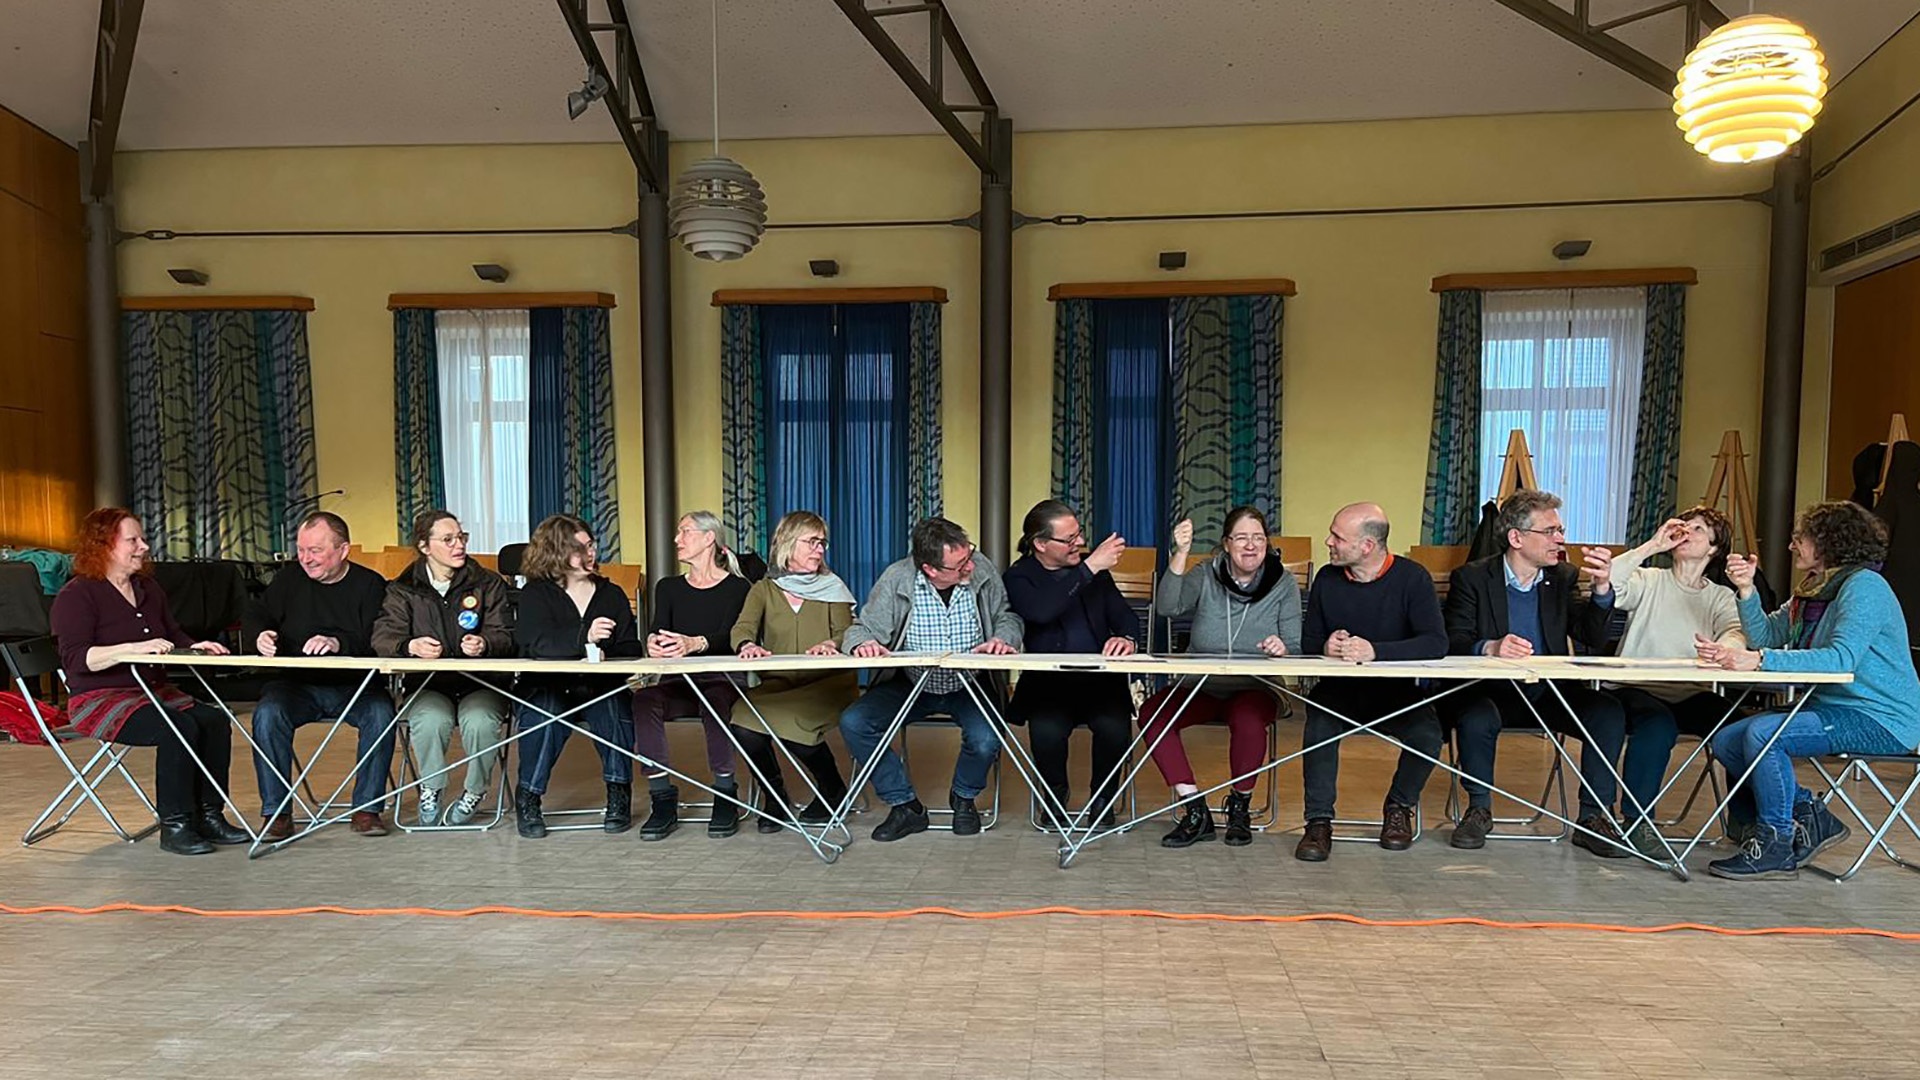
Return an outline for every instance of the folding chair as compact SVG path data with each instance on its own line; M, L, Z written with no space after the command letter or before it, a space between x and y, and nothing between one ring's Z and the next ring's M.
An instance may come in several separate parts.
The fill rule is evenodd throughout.
M912 773L908 750L908 733L913 726L928 724L946 726L959 730L958 722L944 714L931 714L902 725L897 742L897 749L903 768L911 779ZM981 831L991 830L999 819L1002 780L1000 761L996 755L991 772L991 785L993 796L990 806L982 810ZM929 829L935 831L951 831L952 809L928 805L927 810L930 819L943 818L948 819L946 824L930 824Z
M462 825L445 824L423 825L416 820L412 825L406 824L401 817L405 792L422 777L411 746L410 727L404 717L396 728L396 738L400 751L397 768L401 774L392 794L394 824L404 832L487 831L498 825L504 818L511 801L510 784L508 777L510 743L502 741L497 748L496 776L493 785L493 807L491 819L482 824L477 821ZM480 759L476 758L466 766L470 767Z
M1890 860L1905 869L1920 871L1920 863L1907 860L1896 852L1885 837L1898 820L1919 840L1920 830L1906 808L1920 788L1920 754L1883 755L1841 754L1832 757L1843 766L1837 774L1830 772L1825 761L1814 758L1814 765L1828 785L1828 790L1820 797L1824 805L1838 797L1861 825L1872 831L1868 841L1851 865L1839 875L1812 865L1804 867L1837 882L1846 882L1860 871L1877 849ZM1876 825L1846 792L1842 784L1850 778L1867 781L1887 803L1890 812ZM1908 770L1911 775L1897 797L1875 770L1875 765L1890 765Z
M1692 786L1685 802L1679 811L1670 818L1651 817L1652 823L1659 828L1669 828L1682 825L1690 814L1703 787L1711 789L1712 805L1719 806L1724 798L1722 785L1711 746L1703 737L1684 734L1680 738L1693 738L1706 744L1699 755L1702 771ZM1691 840L1691 835L1669 835L1668 840ZM1623 811L1631 823L1632 817L1637 816L1637 811Z
M1124 802L1115 804L1115 811L1125 810L1125 823L1119 826L1123 833L1131 828L1131 822L1138 817L1137 793L1135 784L1129 782L1124 793ZM1043 833L1060 834L1060 829L1042 820L1037 797L1030 789L1028 813L1029 822L1034 830ZM1094 793L1090 789L1087 801L1078 812L1068 807L1067 814L1070 823L1077 828L1085 823L1082 819L1084 815L1089 815L1099 809L1094 800ZM1130 752L1121 762L1121 779L1133 775L1133 756ZM1093 777L1090 772L1090 783L1096 783L1103 778Z
M22 846L30 846L60 830L84 803L91 803L121 839L133 843L157 831L160 823L152 800L123 765L130 747L101 741L83 765L76 766L66 747L89 739L69 725L51 729L30 684L51 672L65 685L64 672L60 669L56 645L52 636L0 643L0 652L17 691L21 694L41 735L66 770L71 779L24 832ZM116 773L131 788L153 822L136 832L129 832L110 811L97 790L100 783ZM45 824L58 812L58 820Z
M1495 828L1488 833L1488 840L1535 841L1553 843L1568 838L1573 831L1565 819L1570 819L1567 787L1561 754L1567 742L1566 736L1552 735L1534 728L1516 727L1501 730L1499 737L1518 736L1557 739L1562 750L1553 752L1550 768L1537 805L1547 807L1547 796L1558 789L1559 816L1562 820L1557 832L1502 832L1497 826L1506 825L1524 828L1533 826L1546 816L1545 811L1539 809L1524 817L1492 817ZM1466 808L1465 794L1458 773L1449 772L1450 783L1446 810L1453 825L1459 824ZM1458 764L1457 730L1449 724L1445 746L1450 764Z

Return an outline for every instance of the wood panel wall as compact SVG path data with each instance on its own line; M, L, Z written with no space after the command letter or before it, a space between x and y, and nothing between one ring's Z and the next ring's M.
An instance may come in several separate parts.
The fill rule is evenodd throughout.
M77 151L7 111L0 108L0 545L69 548L93 497L89 395L84 336L84 248Z
M1905 413L1910 431L1920 431L1920 257L1839 286L1835 294L1827 488L1828 498L1844 499L1852 489L1852 460L1864 446L1886 439L1892 413Z

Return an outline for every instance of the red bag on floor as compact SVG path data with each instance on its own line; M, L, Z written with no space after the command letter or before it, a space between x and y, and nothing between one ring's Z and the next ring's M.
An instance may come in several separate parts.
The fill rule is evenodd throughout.
M21 743L46 746L46 742L25 699L17 691L0 691L0 730ZM68 725L68 721L64 711L41 701L37 706L49 729L57 730Z

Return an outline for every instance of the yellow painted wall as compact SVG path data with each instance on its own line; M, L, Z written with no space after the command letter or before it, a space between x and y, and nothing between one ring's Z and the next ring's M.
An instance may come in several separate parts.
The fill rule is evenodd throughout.
M1595 243L1581 267L1697 266L1701 281L1689 297L1681 497L1698 496L1723 429L1738 426L1756 444L1767 214L1749 202L1221 222L1030 226L1015 236L1013 514L1049 489L1052 311L1044 292L1056 281L1151 279L1159 250L1187 250L1189 278L1287 276L1300 285L1285 314L1283 530L1318 535L1341 502L1370 497L1386 505L1404 545L1417 537L1431 400L1436 309L1429 278L1447 272L1559 269L1550 245L1577 236ZM1738 193L1764 185L1763 175L1708 163L1685 146L1662 111L1288 126L1024 135L1016 144L1016 205L1024 214L1111 214L1418 205ZM350 490L343 508L375 544L392 528L391 331L387 292L478 289L467 265L492 260L512 269L511 290L605 289L619 297L614 319L624 546L630 560L641 550L635 246L625 237L132 241L122 246L123 292L176 292L164 268L195 265L213 274L212 292L309 294L321 484ZM122 228L358 228L613 225L632 217L631 171L618 145L160 152L121 156ZM843 272L832 284L945 286L946 499L951 517L977 524L977 234L936 228L773 231L748 259L718 266L675 257L675 389L682 504L717 506L720 494L717 288L808 286L807 259L836 258ZM726 147L764 182L775 222L964 217L978 206L972 165L942 137L741 142ZM675 146L676 164L705 153L703 144Z
M1812 246L1815 252L1920 210L1920 105L1894 120L1816 184L1812 219ZM1816 169L1831 162L1920 89L1920 18L1913 20L1831 90L1813 133Z

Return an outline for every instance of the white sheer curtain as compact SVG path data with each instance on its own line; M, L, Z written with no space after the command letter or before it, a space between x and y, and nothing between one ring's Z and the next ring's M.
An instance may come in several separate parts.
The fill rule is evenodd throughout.
M1482 331L1483 354L1481 500L1497 494L1510 430L1525 429L1539 485L1563 499L1562 515L1571 541L1598 543L1632 542L1641 538L1625 536L1640 393L1646 311L1645 290L1636 287L1486 292L1483 302Z
M470 551L494 553L505 544L525 541L529 534L529 311L523 310L444 310L436 314L440 398L448 508L471 534Z

